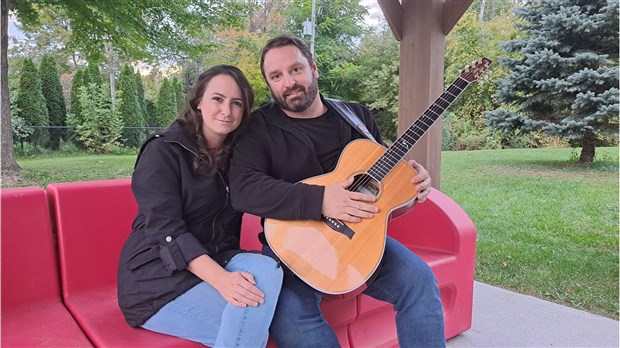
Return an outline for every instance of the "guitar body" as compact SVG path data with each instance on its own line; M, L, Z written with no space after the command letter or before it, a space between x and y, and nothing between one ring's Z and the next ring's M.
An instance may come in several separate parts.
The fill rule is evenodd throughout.
M308 220L285 220L266 219L264 225L267 242L275 253L295 274L312 287L326 294L344 294L356 289L364 284L376 270L382 258L385 246L387 225L392 211L412 202L416 195L415 187L409 180L417 173L401 159L380 183L370 178L367 173L368 169L386 153L386 148L369 140L359 139L348 144L342 152L336 168L332 172L304 180L302 183L326 186L342 182L351 177L356 177L356 182L348 189L375 195L377 199L375 203L379 210L372 219L363 219L358 223L347 223L342 227L339 220L325 219L320 221ZM336 231L337 227L344 228L344 231Z

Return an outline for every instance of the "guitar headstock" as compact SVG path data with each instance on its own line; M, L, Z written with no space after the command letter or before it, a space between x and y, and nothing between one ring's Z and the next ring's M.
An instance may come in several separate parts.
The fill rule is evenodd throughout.
M481 75L488 69L492 62L489 58L481 58L466 68L461 72L460 77L470 83L478 80Z

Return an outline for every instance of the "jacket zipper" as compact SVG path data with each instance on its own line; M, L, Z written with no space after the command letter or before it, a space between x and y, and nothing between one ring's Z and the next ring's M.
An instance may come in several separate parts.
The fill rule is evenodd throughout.
M211 240L211 245L213 245L215 249L215 255L217 255L219 248L217 244L215 244L216 232L216 224L215 224L217 219L220 215L226 208L228 206L229 196L229 187L228 185L223 178L219 170L216 170L220 179L224 185L225 187L226 193L225 204L223 208L217 213L213 219L212 224L212 228L213 232ZM219 238L219 234L218 232L218 236Z
M218 169L216 171L220 179L225 186L226 194L225 204L223 208L217 213L213 219L212 224L212 228L213 232L210 243L215 248L215 252L214 256L218 254L219 249L218 245L214 243L216 236L216 232L215 223L220 214L225 210L228 205L229 197L229 191L230 191L229 187L226 183ZM194 155L195 157L199 157L195 152L180 142L174 141L164 140L164 141L177 144Z

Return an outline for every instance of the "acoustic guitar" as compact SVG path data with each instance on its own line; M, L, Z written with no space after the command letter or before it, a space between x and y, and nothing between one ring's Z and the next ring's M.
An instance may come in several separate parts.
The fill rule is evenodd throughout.
M483 58L465 69L426 111L388 148L366 139L354 140L347 145L340 156L337 166L332 172L301 181L307 184L327 186L342 182L353 176L355 180L348 190L373 195L376 199L375 204L380 210L370 219L363 219L358 223L346 223L337 219L324 216L321 221L307 220L286 220L266 219L264 224L265 236L269 245L282 262L300 278L312 287L326 294L337 295L350 293L365 284L377 268L382 258L386 240L386 229L392 213L399 208L412 205L417 194L410 180L416 173L403 159L407 153L463 91L471 83L475 81L487 70L491 63L489 59Z

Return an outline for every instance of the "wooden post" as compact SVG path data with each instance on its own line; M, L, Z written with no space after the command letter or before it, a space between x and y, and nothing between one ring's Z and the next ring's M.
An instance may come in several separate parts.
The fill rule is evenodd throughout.
M444 90L443 78L445 47L445 37L474 0L407 0L401 2L397 0L377 0L396 39L400 41L399 111L398 120L398 129L399 135L409 128L422 113ZM441 170L442 121L440 118L418 142L411 152L407 155L405 159L413 159L424 165L429 172L433 181L433 187L440 189L441 177Z
M402 34L402 39L400 43L399 112L398 131L401 135L443 91L443 72L444 68L445 38L442 27L443 11L444 2L440 0L403 1ZM406 158L415 160L422 164L429 172L433 181L433 187L440 189L441 148L442 132L442 122L440 118L418 142Z

